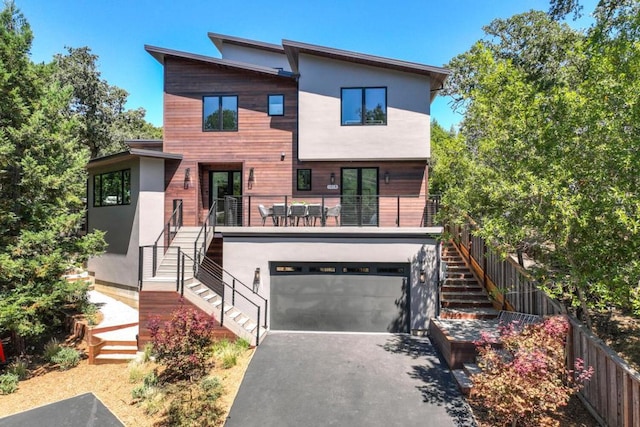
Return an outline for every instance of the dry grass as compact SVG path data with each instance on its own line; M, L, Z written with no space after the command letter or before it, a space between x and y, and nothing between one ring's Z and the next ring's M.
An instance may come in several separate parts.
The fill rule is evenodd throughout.
M9 395L0 395L0 417L6 416L89 392L94 393L126 426L139 427L153 426L160 418L146 416L142 409L133 403L131 391L135 385L129 382L128 364L95 365L88 365L87 360L83 360L78 366L67 371L52 370L20 382L18 391ZM224 386L225 394L218 400L226 413L221 420L225 420L254 351L252 348L239 356L237 365L229 369L215 368L210 371L210 375L218 376Z

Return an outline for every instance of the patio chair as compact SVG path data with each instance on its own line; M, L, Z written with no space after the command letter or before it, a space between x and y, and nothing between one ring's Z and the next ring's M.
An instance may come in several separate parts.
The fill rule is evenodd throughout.
M308 211L307 205L301 204L291 204L289 215L291 219L291 225L299 225L300 220L303 219L303 225L305 224L307 219Z
M267 218L271 217L275 224L274 213L264 206L264 205L261 204L257 206L262 220L262 224L264 227Z
M307 224L311 226L311 221L313 218L313 226L315 226L318 219L320 219L321 223L321 225L324 225L324 221L322 213L322 205L318 204L310 204L309 206L308 204L307 220Z
M339 204L335 206L327 209L325 214L325 218L334 217L337 226L341 225L340 224L339 220L341 209L341 205ZM326 219L325 222L326 224Z
M285 204L274 204L272 210L273 214L274 222L276 226L281 225L286 225L288 214Z

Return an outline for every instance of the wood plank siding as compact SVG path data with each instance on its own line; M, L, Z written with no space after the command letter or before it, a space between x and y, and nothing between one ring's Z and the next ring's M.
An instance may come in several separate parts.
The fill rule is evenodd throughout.
M252 201L244 197L243 225L261 225L257 206L282 202L285 195L291 200L315 203L320 201L319 197L326 196L325 205L332 206L340 202L340 189L327 189L331 174L335 174L336 184L340 184L340 174L343 167L378 167L380 200L379 209L379 226L395 226L398 219L396 213L399 203L401 211L400 220L402 226L420 226L427 192L428 172L426 161L359 162L301 162L297 160L298 89L296 79L227 68L213 64L171 57L165 58L164 130L164 152L183 154L183 159L179 166L166 168L165 219L170 218L174 199L182 199L184 226L201 225L209 206L209 171L242 170L242 192L244 196L252 196ZM238 99L238 131L202 132L203 95L236 95ZM284 116L268 116L268 94L283 94L285 99ZM312 189L308 191L297 191L297 169L312 169ZM185 188L185 172L189 167L191 179L189 188ZM249 183L249 171L254 168L254 181ZM388 171L390 183L385 185L384 176ZM397 195L408 196L400 199L388 197ZM340 120L340 112L336 111L336 120ZM266 195L281 196L272 199ZM390 144L390 157L394 147Z
M186 299L181 297L178 292L146 291L139 292L139 332L138 343L139 349L142 349L146 343L150 341L149 325L149 321L156 316L162 322L170 321L172 313L183 305L188 308L197 310L209 317L208 315ZM213 338L227 338L231 340L235 340L237 336L225 327L220 327L217 322L212 331Z

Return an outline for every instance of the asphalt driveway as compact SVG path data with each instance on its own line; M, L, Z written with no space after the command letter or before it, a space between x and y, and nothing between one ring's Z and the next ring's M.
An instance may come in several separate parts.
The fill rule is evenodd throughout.
M226 423L227 427L277 426L475 426L468 407L460 394L446 365L439 357L428 339L403 335L367 334L271 333L258 348L250 364Z

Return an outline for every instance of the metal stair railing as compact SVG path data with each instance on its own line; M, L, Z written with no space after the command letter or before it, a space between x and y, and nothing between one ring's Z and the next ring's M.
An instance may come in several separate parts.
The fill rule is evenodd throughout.
M204 223L201 228L194 242L193 250L193 254L194 266L196 265L196 261L199 261L206 252L208 248L209 238L215 231L215 222L211 219L216 215L214 214L217 205L217 201L213 199L212 205L209 210L206 216ZM201 237L203 242L200 243ZM211 231L208 229L211 228ZM194 272L195 275L195 269Z
M239 309L243 314L247 315L246 307L255 310L256 316L252 320L256 320L256 345L259 344L261 327L267 328L267 317L268 301L246 285L223 269L213 261L206 256L201 259L199 263L193 265L198 267L195 276L201 283L220 296L222 300L220 323L222 327L224 323L225 305L225 301L231 296L231 305ZM255 298L259 300L257 303L249 297L241 292L242 287L248 289ZM225 275L229 276L231 280L231 284L227 283L225 279ZM264 317L264 324L260 323Z

